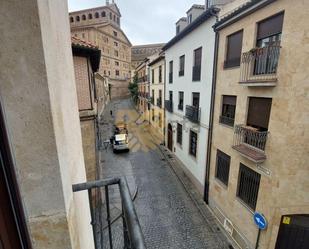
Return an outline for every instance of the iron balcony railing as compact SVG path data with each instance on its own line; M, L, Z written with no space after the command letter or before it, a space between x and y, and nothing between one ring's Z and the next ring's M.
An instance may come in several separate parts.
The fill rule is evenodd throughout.
M233 148L242 154L242 155L255 162L258 163L262 162L266 160L265 148L268 135L268 131L260 131L257 129L253 127L242 125L236 125L234 129L234 137Z
M91 221L96 249L114 248L114 242L113 238L117 238L117 245L119 242L119 238L122 238L121 241L123 245L122 248L127 249L146 249L144 238L136 212L133 204L126 179L121 177L122 178L113 178L102 180L73 185L73 192L88 191L89 200L91 211ZM117 217L123 221L120 225L123 234L120 237L118 233L120 229L112 229L112 225L119 226L118 222L116 223L111 217L109 190L108 189L118 185L122 208L120 215ZM103 213L106 214L106 219L107 225L105 226L103 222ZM104 187L104 194L100 192ZM95 191L99 191L99 194L94 194ZM105 209L102 204L105 202ZM94 196L97 197L95 201ZM112 190L115 191L114 187Z
M193 71L192 80L195 81L200 81L201 77L201 66L193 66Z
M230 126L234 126L234 118L232 118L225 116L220 116L219 121L222 125L223 124Z
M157 98L157 106L161 108L162 106L162 98Z
M191 122L195 123L199 123L200 119L200 108L193 106L188 105L186 106L186 110L185 114L186 118L190 120Z
M165 100L165 101L164 105L166 110L171 113L173 112L173 102L170 100Z
M173 83L173 72L170 72L169 75L169 83Z
M273 82L277 80L277 70L280 53L280 45L272 45L261 48L257 48L253 49L248 52L242 54L241 62L240 79L240 83L254 83Z

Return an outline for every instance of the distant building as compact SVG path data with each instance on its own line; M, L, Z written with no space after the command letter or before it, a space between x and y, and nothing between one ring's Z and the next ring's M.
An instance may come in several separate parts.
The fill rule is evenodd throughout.
M143 62L138 65L136 69L136 74L138 78L138 97L137 106L142 119L149 121L149 107L150 109L149 102L149 83L148 64L149 60L147 57Z
M164 139L165 115L164 111L165 81L165 59L164 52L156 55L149 57L150 61L148 65L149 81L149 93L150 111L150 115L149 122L152 127L152 131L156 134L158 138L163 141Z
M121 30L121 14L119 8L114 2L110 3L107 1L106 6L72 12L69 14L72 36L82 39L91 43L98 47L101 51L101 64L98 72L103 76L109 77L111 86L111 97L115 98L128 96L128 86L131 76L131 44L125 33Z

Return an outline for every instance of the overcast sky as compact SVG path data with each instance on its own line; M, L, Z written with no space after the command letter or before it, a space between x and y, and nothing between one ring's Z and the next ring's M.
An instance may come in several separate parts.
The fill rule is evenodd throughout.
M133 45L137 45L151 43L164 43L170 40L175 34L175 22L181 17L186 15L186 11L194 4L204 4L205 0L155 0L157 1L149 0L115 0L115 1L120 9L122 15L121 22L121 26ZM69 11L73 11L105 5L106 0L68 0L69 6Z

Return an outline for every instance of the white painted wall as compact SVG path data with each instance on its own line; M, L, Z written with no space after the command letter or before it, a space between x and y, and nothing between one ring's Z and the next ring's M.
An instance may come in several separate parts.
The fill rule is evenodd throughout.
M173 96L174 112L170 113L166 111L166 127L169 122L174 121L184 122L185 110L185 105L192 105L192 92L200 92L200 104L201 112L200 125L193 124L189 120L185 120L185 128L183 131L183 144L181 148L176 142L176 130L173 135L174 146L176 150L175 155L182 161L185 166L199 182L204 187L208 131L210 104L212 82L213 64L214 50L215 34L212 27L215 22L215 17L212 17L169 49L165 51L166 61L166 66L172 59L174 63L173 78L173 83L169 84L168 78L169 74L169 67L167 65L166 77L166 86L165 99L169 99L169 91L173 91ZM194 54L194 50L200 47L202 47L201 81L197 82L192 82L192 73ZM195 158L189 154L189 141L190 129L198 130L198 140L197 157ZM179 57L185 54L185 75L181 77L178 76L179 68ZM178 91L184 91L184 110L182 111L178 110Z

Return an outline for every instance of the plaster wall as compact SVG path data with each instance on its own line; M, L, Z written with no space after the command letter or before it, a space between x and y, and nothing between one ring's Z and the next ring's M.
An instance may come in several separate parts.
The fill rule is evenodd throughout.
M167 66L173 60L173 83L166 83L165 95L165 99L169 100L169 91L173 91L173 113L166 112L166 123L172 122L176 128L177 122L183 123L183 145L179 146L176 142L176 132L174 132L174 138L175 154L192 174L199 190L203 193L203 189L205 178L205 170L208 132L212 79L214 48L215 34L212 28L216 18L210 18L188 35L164 52ZM199 125L192 123L185 118L185 109L186 105L192 105L192 92L200 92L200 100L201 116ZM194 56L194 49L202 47L201 81L196 82L192 81L192 72ZM189 155L189 139L190 129L197 131L198 135L198 140L197 157L195 158ZM179 69L179 57L185 54L185 72L183 77L178 76ZM184 110L178 110L178 91L184 91ZM169 68L167 68L165 82L169 82Z
M250 246L254 248L257 234L257 229L252 219L253 211L236 198L239 164L242 163L261 174L261 179L256 210L264 214L268 221L268 229L261 234L260 248L274 248L280 223L281 216L288 214L309 214L309 198L308 194L309 184L308 176L309 172L308 162L309 122L308 94L309 90L307 81L309 77L307 67L309 56L309 49L308 45L309 29L306 23L299 20L308 20L309 3L305 1L296 1L292 4L287 0L279 0L257 11L220 31L216 97L214 115L213 146L212 145L210 180L210 197L213 207L219 207L245 237L249 242ZM223 66L226 52L226 37L239 30L243 29L243 41L242 52L246 52L255 47L257 27L257 22L280 12L284 10L284 19L281 43L281 47L278 69L278 80L275 87L248 87L239 84L240 76L240 67L224 70ZM252 96L273 98L269 126L269 133L265 150L267 158L260 166L271 171L269 176L256 165L231 148L233 141L233 128L219 124L222 101L222 95L233 95L237 96L235 124L246 124L248 101L248 97ZM228 187L224 187L215 177L215 164L217 148L231 156L230 171Z
M3 34L0 39L1 45L0 66L2 70L0 77L0 95L5 114L19 185L33 248L94 248L90 218L90 214L87 193L72 194L72 184L86 181L83 159L74 74L66 2L60 0L46 1L13 1L0 1L0 29Z

